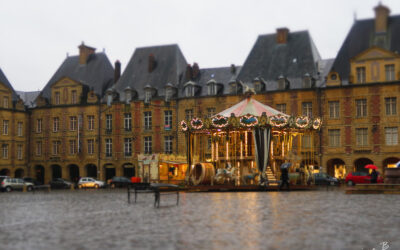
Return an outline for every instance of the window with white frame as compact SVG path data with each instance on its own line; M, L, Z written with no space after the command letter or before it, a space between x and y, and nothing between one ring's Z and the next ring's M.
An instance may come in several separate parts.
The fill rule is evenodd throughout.
M58 117L54 117L53 120L53 132L58 132L59 130L59 119Z
M329 116L331 119L335 119L339 118L339 101L330 101L328 102L329 108Z
M59 105L60 103L60 92L55 92L55 97L54 104Z
M106 114L106 130L108 131L112 131L112 115L110 114Z
M144 139L144 153L147 154L151 154L152 152L152 137L150 136L145 136Z
M77 129L77 117L75 116L71 116L70 119L70 130L72 131L76 131Z
M18 144L17 147L17 158L18 160L22 160L23 158L23 146L22 144Z
M312 102L303 102L302 105L302 115L305 116L312 117Z
M167 102L171 100L173 95L173 89L171 87L167 87L169 88L166 88L165 95L165 101L167 101Z
M58 155L60 152L60 148L61 142L59 141L53 141L52 146L52 154L54 155Z
M186 86L185 91L186 97L193 97L194 95L194 86L190 84Z
M89 115L88 117L87 115L88 123L88 130L94 130L95 122L95 117L93 115Z
M132 154L132 138L124 138L124 155L127 156L131 156Z
M9 145L7 144L3 144L2 147L2 153L3 159L8 159L8 149Z
M18 122L17 125L17 135L19 136L23 136L23 123L22 122Z
M71 94L71 100L72 104L77 104L77 91L75 90L73 90Z
M173 149L172 147L173 143L172 136L165 136L164 139L164 153L167 154L172 154Z
M287 110L286 109L286 104L284 103L282 104L278 104L277 103L276 108L278 111L284 113L285 115Z
M366 72L365 67L357 67L356 69L357 83L365 83L366 81Z
M385 130L385 139L386 145L391 145L389 146L398 145L398 128L396 127L386 127Z
M37 119L36 124L36 131L37 133L41 133L42 131L42 119Z
M35 151L37 156L40 156L42 152L42 143L41 141L37 141L36 144L36 149Z
M150 89L146 89L145 92L145 102L148 103L151 101L152 97L152 90Z
M367 108L366 99L357 99L356 102L356 117L366 117L367 115Z
M111 138L107 138L106 140L105 138L106 155L106 157L111 157L112 155L112 140Z
M330 147L336 147L340 146L340 129L329 129L328 132L328 136L329 142L328 142Z
M368 129L366 128L356 128L356 145L359 146L367 146L368 144Z
M217 93L217 84L214 82L212 82L208 84L208 95L216 95Z
M194 118L193 109L186 109L185 112L185 119L188 121L192 120Z
M394 81L395 79L395 65L393 64L387 64L389 65L385 65L385 75L386 81Z
M4 108L8 108L9 106L9 99L6 95L3 99L3 106Z
M125 113L124 116L124 127L125 131L131 131L132 129L132 120L131 113Z
M168 110L164 111L164 128L167 132L168 131L172 129L172 112L171 110Z
M88 154L92 155L93 153L94 155L94 139L88 139L87 142L87 150Z
M386 115L396 115L397 113L397 98L395 97L389 97L385 98L385 105Z
M72 155L77 153L77 141L75 140L69 140L69 153Z
M207 117L209 118L215 115L216 113L216 108L212 107L211 108L207 108Z
M7 120L3 120L3 135L8 135L9 121Z
M151 111L148 111L144 112L144 129L147 130L151 130L152 128L152 115Z

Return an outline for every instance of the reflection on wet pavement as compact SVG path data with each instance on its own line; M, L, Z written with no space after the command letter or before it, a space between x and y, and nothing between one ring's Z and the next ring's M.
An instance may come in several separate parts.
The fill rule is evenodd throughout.
M373 249L382 249L381 242L388 242L390 249L400 249L400 216L398 211L400 200L397 195L345 195L343 188L329 191L324 190L309 192L255 192L233 193L181 193L180 206L175 206L175 196L166 196L161 198L161 208L157 209L153 208L153 194L142 194L138 196L138 203L128 205L126 192L121 190L53 191L49 193L0 193L0 249L163 249Z

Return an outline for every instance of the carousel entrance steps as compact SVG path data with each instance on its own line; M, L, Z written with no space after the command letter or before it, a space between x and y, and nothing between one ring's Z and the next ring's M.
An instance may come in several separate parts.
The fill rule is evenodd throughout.
M270 186L278 186L278 182L275 175L274 174L269 166L267 166L266 171L266 173L268 180Z

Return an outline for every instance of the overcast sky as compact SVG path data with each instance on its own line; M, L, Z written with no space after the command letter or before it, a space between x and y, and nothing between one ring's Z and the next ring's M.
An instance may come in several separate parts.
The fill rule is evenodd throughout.
M259 35L273 33L280 27L287 27L291 31L309 30L312 37L323 59L335 57L355 18L362 19L374 17L373 7L378 4L378 0L241 0L145 0L141 1L125 0L38 0L32 1L8 0L0 0L1 11L0 18L0 67L16 90L29 91L41 90L68 55L78 55L78 46L83 40L87 45L97 48L97 52L105 51L112 63L121 60L123 71L136 47L177 43L189 63L197 62L201 68L212 67L223 67L231 64L242 65ZM391 14L400 14L400 0L385 0L381 2L391 9Z

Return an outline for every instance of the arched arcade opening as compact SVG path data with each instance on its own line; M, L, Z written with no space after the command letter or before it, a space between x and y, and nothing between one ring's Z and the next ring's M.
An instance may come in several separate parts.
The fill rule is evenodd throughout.
M88 177L97 178L97 169L96 165L92 164L88 164L86 167L86 176Z
M44 184L45 172L45 170L43 166L41 165L37 165L36 167L35 165L34 172L35 170L35 175L34 175L37 181L43 184Z
M345 178L347 173L345 163L342 159L338 158L334 158L327 161L327 172L329 175L339 179L343 179Z
M122 166L123 170L123 176L130 178L131 177L135 176L136 172L135 170L136 170L133 164L129 163L127 163Z
M112 177L116 176L116 171L115 167L111 164L107 164L104 166L105 170L105 179L106 181L110 179L112 179Z
M6 168L2 169L0 171L0 176L10 176L10 170Z
M365 169L365 166L369 164L374 164L373 161L367 158L360 158L354 161L354 167L356 172L364 172L368 173L370 171L367 169Z
M25 174L24 169L20 168L19 168L15 170L15 175L14 173L15 178L23 178Z
M76 165L73 164L68 166L69 170L70 180L74 182L78 182L80 177L79 169L80 168Z
M53 165L51 166L52 174L52 179L61 178L62 178L62 175L61 166L57 165Z

